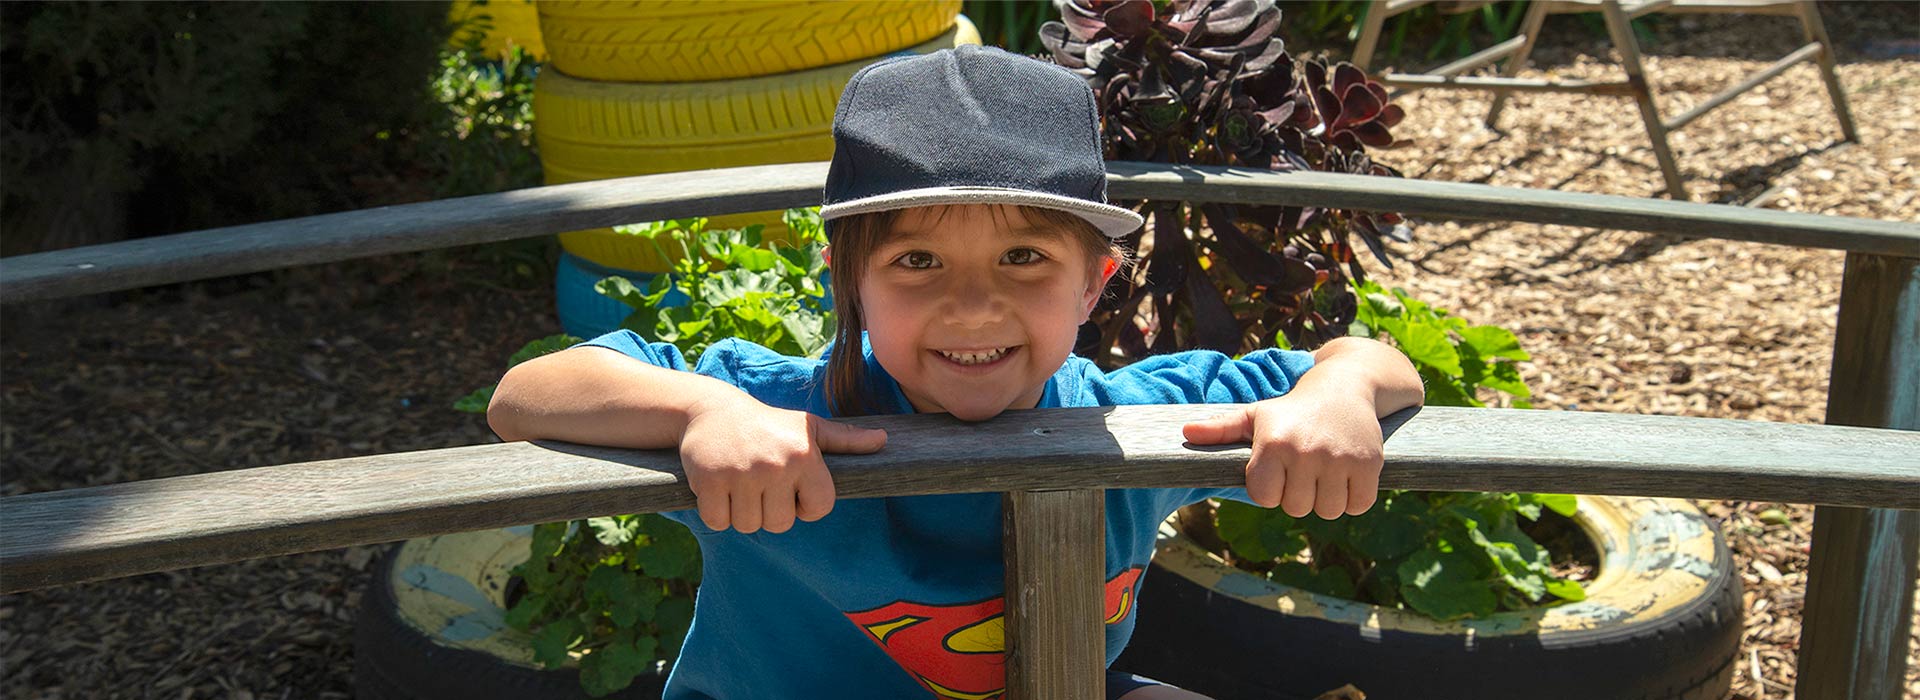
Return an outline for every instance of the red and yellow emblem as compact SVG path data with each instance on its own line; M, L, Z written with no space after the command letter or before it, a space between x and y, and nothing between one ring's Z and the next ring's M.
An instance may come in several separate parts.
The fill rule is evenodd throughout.
M995 598L975 603L941 606L902 601L847 616L939 700L1001 700L1005 687L1004 654L1004 598ZM1110 625L1125 619L1131 613L1142 568L1135 567L1122 572L1105 584L1105 622Z

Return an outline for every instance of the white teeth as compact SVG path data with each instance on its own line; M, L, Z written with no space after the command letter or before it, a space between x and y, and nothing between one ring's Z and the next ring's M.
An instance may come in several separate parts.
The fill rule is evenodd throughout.
M944 351L938 351L946 358L962 365L972 365L993 362L1003 357L1010 348L1002 347L984 352L967 352L959 353Z

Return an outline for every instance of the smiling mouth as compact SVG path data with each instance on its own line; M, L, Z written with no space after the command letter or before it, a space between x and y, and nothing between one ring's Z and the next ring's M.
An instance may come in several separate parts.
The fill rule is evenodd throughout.
M969 366L989 364L1001 360L1020 346L1007 346L1003 347L975 350L956 351L936 350L933 351L948 360L963 366Z

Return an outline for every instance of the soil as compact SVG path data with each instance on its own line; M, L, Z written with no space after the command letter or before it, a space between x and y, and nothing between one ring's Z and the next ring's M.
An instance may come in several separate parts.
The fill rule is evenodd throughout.
M558 331L550 286L511 278L495 249L460 250L364 260L106 297L80 304L7 306L0 314L0 493L7 495L246 467L480 443L493 440L480 416L450 411L453 401L498 377L508 355L526 341ZM1556 226L1431 222L1373 274L1469 319L1513 328L1535 358L1522 369L1541 409L1687 415L1811 423L1822 421L1843 255L1837 252ZM363 547L149 575L0 597L0 695L11 698L350 698L352 620L373 549ZM1920 220L1920 107L1914 99L1920 68L1910 28L1920 25L1920 3L1825 6L1862 143L1842 144L1814 68L1799 66L1675 134L1673 144L1694 199L1907 222ZM1410 115L1396 133L1406 144L1375 155L1413 177L1639 196L1664 192L1643 128L1624 99L1524 94L1511 100L1498 133L1480 128L1486 94L1431 92L1398 98ZM1698 502L1723 529L1746 585L1746 629L1733 698L1791 698L1813 510L1789 503ZM1797 46L1798 29L1780 19L1714 16L1660 21L1647 48L1649 74L1668 115L1691 106ZM1589 79L1615 74L1604 38L1567 16L1550 23L1530 74ZM1908 652L1908 693L1920 697L1920 658Z

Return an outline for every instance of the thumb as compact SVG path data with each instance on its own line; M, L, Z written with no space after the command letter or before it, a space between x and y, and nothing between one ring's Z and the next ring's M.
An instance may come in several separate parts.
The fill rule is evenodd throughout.
M1183 434L1186 440L1192 443L1202 445L1212 445L1248 441L1251 437L1251 412L1245 409L1239 409L1224 413L1183 426Z
M814 422L814 431L816 442L822 453L866 454L876 452L885 447L887 435L884 430L858 427L811 416Z

